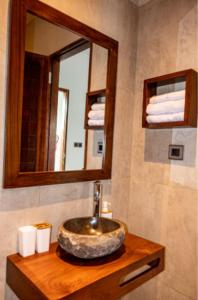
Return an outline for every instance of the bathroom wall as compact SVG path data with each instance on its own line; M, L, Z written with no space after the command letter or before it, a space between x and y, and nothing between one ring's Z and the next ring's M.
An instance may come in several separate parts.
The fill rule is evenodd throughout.
M104 198L112 200L115 216L127 221L127 205L129 198L130 176L130 163L131 157L130 153L132 136L131 137L133 100L136 45L137 21L137 7L128 0L102 0L98 1L88 0L69 0L65 1L51 0L45 0L44 2L72 16L119 41L119 53L115 124L113 166L112 180L104 181ZM5 190L0 187L0 239L1 243L0 250L0 299L4 299L5 285L5 273L6 255L16 252L17 236L17 227L24 225L42 221L47 221L53 223L53 239L55 239L58 226L64 219L71 217L90 214L92 211L92 183L76 183L69 184ZM0 182L2 182L3 172L4 130L6 96L7 56L8 44L9 0L3 0L0 6L0 115ZM6 287L6 300L16 299L12 292Z
M198 228L197 224L198 202L197 187L198 163L197 129L181 129L145 130L141 128L143 80L149 78L189 68L198 69L197 55L198 51L197 38L197 0L153 0L139 8L139 14L136 75L135 86L135 99L133 115L133 137L131 155L131 175L129 209L129 222L131 231L144 237L161 243L166 246L166 268L164 273L139 288L128 296L127 300L190 300L196 300L197 269L198 265L197 256L197 244ZM184 153L184 161L168 161L168 144L183 144L185 148Z
M114 141L113 166L112 180L104 181L104 197L112 200L114 216L127 222L131 231L142 236L164 244L166 248L166 271L123 298L129 300L196 300L197 264L197 236L198 232L197 219L198 206L197 183L198 174L197 129L184 129L144 130L141 126L143 79L188 68L198 69L197 56L197 0L164 0L138 1L145 4L138 9L128 0L69 0L65 1L45 0L44 2L57 8L119 41L119 54ZM90 214L92 209L92 183L76 183L53 186L38 187L7 190L0 189L0 239L1 243L0 252L0 299L4 299L5 277L5 256L16 251L16 230L19 226L45 220L53 223L53 239L55 239L58 225L65 219L73 216ZM0 15L1 28L0 35L0 169L2 178L3 160L6 78L7 59L8 17L8 0L3 0L1 4ZM168 147L170 143L185 144L184 161L178 162L168 160ZM10 290L6 288L6 300L17 299ZM137 15L138 17L137 58L136 51Z

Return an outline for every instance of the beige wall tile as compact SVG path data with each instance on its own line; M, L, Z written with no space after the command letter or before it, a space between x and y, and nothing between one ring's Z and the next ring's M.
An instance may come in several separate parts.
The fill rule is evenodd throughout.
M40 197L39 190L40 192L39 187L30 187L32 188L8 189L0 189L0 211L2 211L9 212L9 211L21 209L21 210L39 205Z
M171 182L173 182L181 184L181 185L195 189L197 188L198 163L197 147L198 143L197 134L197 130L195 129L186 129L185 131L181 129L175 129L173 130L172 139L172 144L175 144L184 145L184 159L181 161L171 161L170 170L170 178Z
M130 100L130 96L132 99L132 94L128 92L123 89L119 89L117 93L117 99L115 119L115 131L113 153L113 175L118 177L125 178L130 178L130 169L131 155L129 149L131 149L132 122L133 106Z
M146 147L133 145L132 156L131 175L131 179L134 183L135 181L148 182L158 184L167 184L169 181L169 163L164 162L168 155L168 147L167 143L164 151L164 146L160 147L160 146L156 147L157 141L153 143L149 143ZM163 142L163 134L158 140L158 142ZM159 149L163 149L163 152L160 152ZM156 156L153 156L154 151L156 154Z
M198 298L190 298L171 288L165 285L161 284L159 286L158 284L157 295L157 299L162 300L168 300L166 299L173 300L195 300Z
M196 296L197 263L197 240L196 242L197 234L197 222L198 218L197 215L198 211L197 194L196 190L179 187L177 188L170 188L167 215L167 236L166 245L167 249L166 254L167 258L166 263L166 271L164 275L164 281L166 285L187 296L195 300Z
M153 184L145 181L143 185L142 182L133 182L131 185L131 191L130 196L132 200L130 203L129 212L129 225L130 231L145 238L150 239L156 242L163 243L165 242L167 233L166 229L168 202L168 198L169 190L167 186L159 184Z
M40 187L40 205L47 205L57 203L57 202L74 201L78 199L84 199L88 198L93 188L93 183L87 182L83 183L62 184L57 187L57 185L53 185L45 186Z
M197 69L198 67L197 47L198 39L198 30L197 7L194 5L191 10L189 10L186 14L182 15L184 16L180 19L179 24L177 42L177 65L180 69L184 69L193 68Z
M13 292L9 287L9 286L6 285L5 292L5 299L14 300L19 300L19 299Z
M117 183L112 186L112 196L111 194L112 200L111 199L113 211L113 217L117 219L119 219L128 224L129 224L129 219L128 221L129 213L128 207L129 203L127 200L129 197L129 190L130 180L129 178L123 179L117 177L113 177L112 181L114 181Z

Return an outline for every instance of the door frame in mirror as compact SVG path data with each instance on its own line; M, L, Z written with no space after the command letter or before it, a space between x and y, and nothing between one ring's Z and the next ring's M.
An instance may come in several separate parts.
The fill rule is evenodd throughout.
M30 186L56 184L71 182L86 181L100 179L111 179L113 140L114 119L115 103L116 83L118 48L118 42L90 27L59 11L37 0L11 0L11 18L10 33L9 56L8 86L7 95L6 120L5 146L4 169L4 188L12 188ZM104 140L105 148L102 165L102 169L90 170L69 171L53 172L55 171L35 172L20 172L20 156L21 138L22 116L23 87L24 73L25 40L26 18L27 12L34 14L54 24L70 30L85 38L89 41L107 49L108 49L108 63L107 67L106 94L105 122L104 131Z

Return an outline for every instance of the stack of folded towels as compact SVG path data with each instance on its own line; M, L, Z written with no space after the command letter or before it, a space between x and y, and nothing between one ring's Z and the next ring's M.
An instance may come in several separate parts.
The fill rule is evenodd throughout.
M184 119L185 96L185 90L179 90L181 91L172 92L160 95L158 95L151 97L148 105L146 109L147 116L146 119L148 123L157 123L170 122L183 121Z
M94 103L91 107L91 109L88 114L88 125L91 126L104 126L105 107L105 103Z

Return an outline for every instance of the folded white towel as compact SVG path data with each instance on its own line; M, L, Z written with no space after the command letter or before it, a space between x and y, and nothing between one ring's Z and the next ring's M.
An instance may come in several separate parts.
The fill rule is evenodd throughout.
M159 103L161 102L177 100L184 99L185 97L185 90L181 90L179 91L173 92L160 95L157 95L150 98L150 103L153 104Z
M146 118L147 122L150 123L160 123L169 122L184 121L184 112L180 112L178 113L169 114L153 115L148 115Z
M99 120L104 119L104 114L105 114L104 110L97 110L95 111L91 110L88 114L89 119L95 120Z
M147 108L146 109L147 114L154 115L156 115L170 113L184 112L185 101L184 99L182 100L168 101L155 104L148 104Z
M89 119L88 121L88 125L91 126L103 126L104 124L104 119L102 120L93 120Z
M92 110L96 111L101 110L105 110L105 103L94 103L91 107Z

